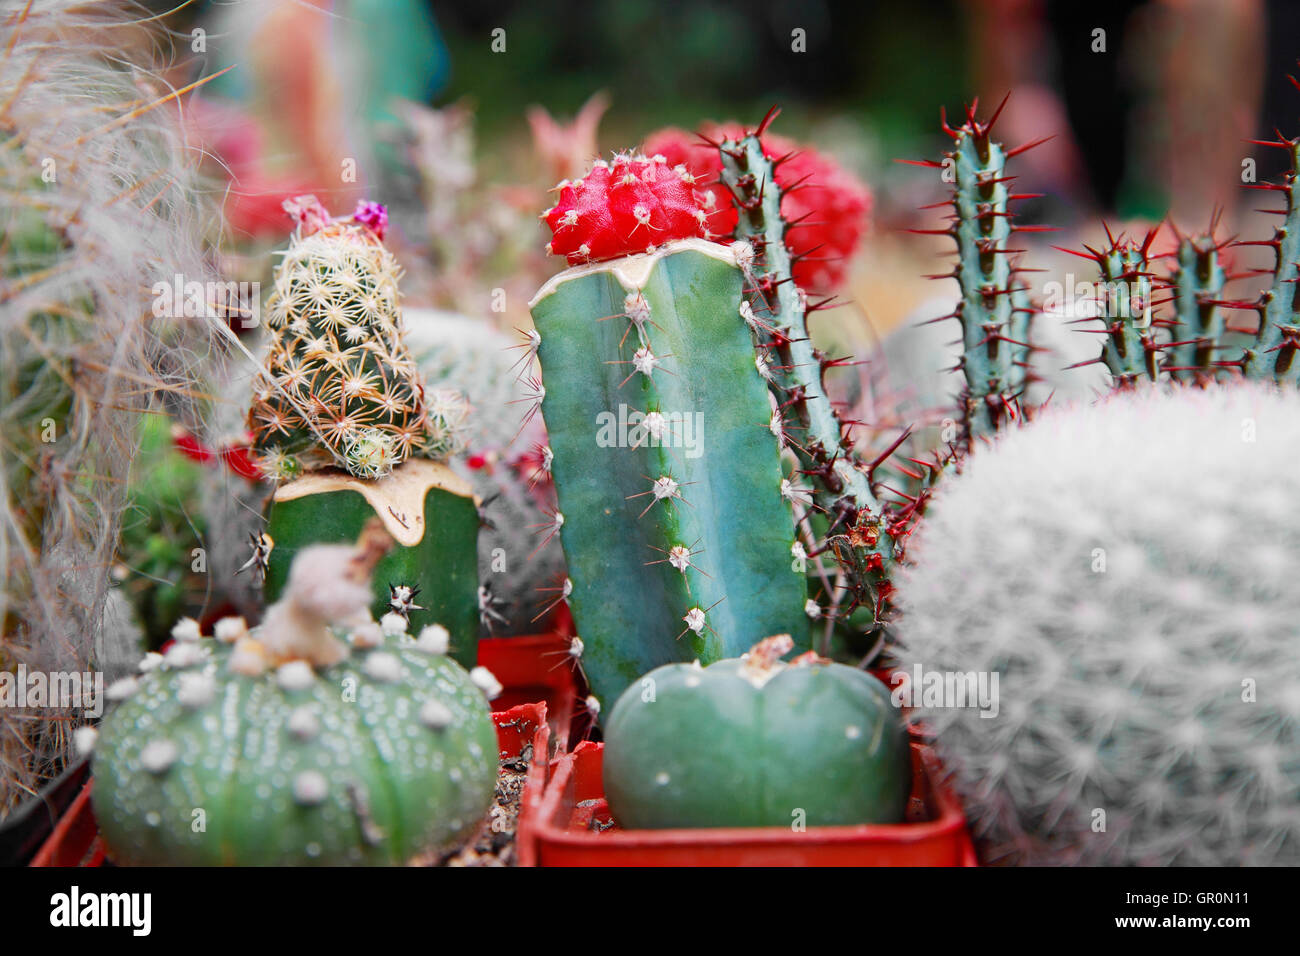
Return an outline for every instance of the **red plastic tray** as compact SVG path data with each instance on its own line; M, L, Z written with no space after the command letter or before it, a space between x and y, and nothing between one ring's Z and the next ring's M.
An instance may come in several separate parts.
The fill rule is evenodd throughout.
M941 770L930 748L918 741L912 741L913 783L907 822L900 824L809 828L800 834L781 827L623 831L612 822L602 785L603 743L582 742L572 753L561 755L550 769L550 778L540 801L525 802L519 826L519 861L524 866L976 866L975 856L960 805L942 781Z
M496 726L500 756L504 758L521 755L529 743L534 748L521 806L521 827L524 808L539 799L547 778L550 753L550 733L546 702L522 704L491 714ZM105 865L105 854L90 800L93 783L91 778L85 785L29 865L35 867L92 867Z
M577 707L581 679L568 653L571 637L563 631L533 635L479 639L478 662L490 670L505 689L492 703L502 710L523 703L545 701L553 736L561 749L566 749L570 740L581 739L588 719L585 708Z

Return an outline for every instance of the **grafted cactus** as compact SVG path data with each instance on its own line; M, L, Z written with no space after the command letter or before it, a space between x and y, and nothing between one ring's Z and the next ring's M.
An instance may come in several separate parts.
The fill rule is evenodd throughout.
M383 521L399 545L381 564L374 579L373 614L396 611L416 627L437 623L451 630L458 659L472 667L476 656L479 610L477 571L478 506L469 484L440 460L459 449L468 408L462 396L449 390L427 390L405 344L397 284L400 268L381 242L388 217L382 205L361 202L352 218L332 220L313 196L285 203L299 227L277 275L268 307L271 345L248 419L265 473L281 482L271 502L266 533L255 542L250 567L265 578L267 598L278 599L298 551L314 544L353 541L371 516Z
M684 168L622 155L582 180L561 185L559 203L544 216L556 234L550 246L576 262L603 255L609 261L580 264L550 280L531 301L544 384L537 389L551 444L546 452L560 508L542 532L561 535L573 588L568 600L585 647L582 665L597 697L610 700L644 672L667 661L711 661L738 654L766 634L778 631L807 635L802 564L796 557L791 482L783 473L770 399L746 329L745 273L738 263L751 253L704 240L708 213Z
M182 621L167 655L149 655L140 675L114 685L110 696L124 699L107 717L94 745L94 806L104 839L114 862L138 865L318 865L403 864L422 851L444 847L474 830L492 802L497 768L495 733L483 691L446 653L447 631L433 625L413 639L395 613L377 624L366 611L371 589L365 579L383 549L364 537L360 547L320 545L299 555L290 587L259 628L248 629L241 618L225 618L216 624L215 639L202 637L195 621Z

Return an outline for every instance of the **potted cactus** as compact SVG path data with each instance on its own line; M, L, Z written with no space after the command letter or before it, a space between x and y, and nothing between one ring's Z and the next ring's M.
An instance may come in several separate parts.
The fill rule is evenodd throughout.
M416 630L435 622L452 632L453 656L467 667L475 665L479 618L476 541L480 517L471 487L444 463L456 450L467 407L461 395L445 390L427 391L405 345L398 290L399 266L383 244L388 215L382 205L361 202L354 216L333 220L312 196L285 202L298 227L279 267L266 309L270 341L248 417L254 450L263 473L279 483L270 505L265 533L254 543L250 566L264 576L268 600L281 596L295 555L312 544L352 541L369 518L377 515L397 543L374 571L372 613L397 612Z
M868 673L805 653L788 662L780 660L794 645L788 634L762 640L743 657L709 664L671 664L653 670L623 694L604 723L604 744L583 743L557 762L541 803L528 811L525 862L545 865L969 865L973 860L960 809L939 779L932 753L910 738L884 684Z
M315 545L298 553L282 596L253 630L235 617L218 622L213 639L204 639L193 622L183 622L168 653L145 659L142 675L115 686L110 696L120 699L93 741L94 808L109 855L127 864L278 865L404 863L424 851L452 844L475 829L492 800L497 768L495 734L484 695L500 691L487 671L467 672L447 655L448 631L431 624L413 638L402 615L390 612L378 624L369 616L371 574L391 544L378 518L368 522L357 545Z

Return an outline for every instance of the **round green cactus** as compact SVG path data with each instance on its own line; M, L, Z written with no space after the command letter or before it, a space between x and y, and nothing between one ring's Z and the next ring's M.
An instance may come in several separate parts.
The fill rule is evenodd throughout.
M284 600L269 610L264 625L249 632L241 618L218 621L214 640L200 639L197 623L183 621L166 656L150 655L142 665L143 674L110 688L110 697L124 698L104 721L94 748L94 808L114 862L139 865L339 865L404 863L420 852L447 846L475 829L492 803L497 773L496 736L481 684L493 683L487 675L470 675L446 654L448 633L436 624L412 639L400 614L390 614L377 624L364 613L370 594L366 582L315 573L323 562L353 553L347 546L320 546L299 556Z
M762 641L742 658L719 661L708 666L673 664L655 669L621 695L606 725L603 770L605 793L615 820L628 829L809 825L816 826L901 822L910 792L910 755L906 733L883 684L865 672L806 654L787 664L778 659L793 646L790 637L780 636Z

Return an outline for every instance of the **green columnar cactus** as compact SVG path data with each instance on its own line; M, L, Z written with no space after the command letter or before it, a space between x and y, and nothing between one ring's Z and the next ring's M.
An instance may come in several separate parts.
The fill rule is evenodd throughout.
M828 518L831 545L851 577L856 603L870 607L876 620L882 619L890 594L889 572L901 549L899 516L890 516L872 489L873 465L863 465L852 454L852 440L839 419L824 386L824 372L832 363L814 347L807 326L809 307L805 294L792 282L792 257L786 243L787 224L781 214L782 191L776 184L775 169L783 158L771 159L764 153L761 138L774 112L750 135L718 145L722 160L722 180L731 190L739 212L735 235L745 253L738 257L747 281L746 321L758 352L758 365L772 392L777 408L772 421L784 444L796 452L801 472L812 480L811 500Z
M656 669L623 694L605 725L604 786L612 813L621 826L631 829L758 826L787 827L800 820L811 826L901 822L911 786L908 738L884 684L863 671L805 654L787 664L778 659L794 644L787 635L761 641L744 657L710 664L673 664Z
M540 339L538 353L546 385L541 408L548 428L552 473L559 507L548 533L561 533L573 587L569 601L586 650L581 663L597 697L612 700L639 675L667 661L698 659L709 662L736 655L773 627L807 635L803 573L793 555L794 524L789 501L783 498L779 446L769 426L772 412L742 317L744 275L729 248L694 238L668 242L651 254L571 269L548 281L530 306Z
M1160 359L1163 345L1157 343L1157 331L1169 325L1169 321L1154 317L1152 272L1147 253L1158 231L1152 229L1140 244L1121 235L1117 240L1107 227L1108 247L1102 252L1086 246L1089 255L1077 254L1096 262L1099 268L1099 284L1096 306L1105 337L1098 361L1108 368L1114 389L1132 389L1139 381L1156 382L1161 376Z
M1002 107L986 122L978 121L975 104L969 106L964 123L954 129L945 120L942 127L955 143L942 162L920 161L916 164L941 169L945 180L953 183L952 214L947 228L914 232L950 236L956 242L957 262L953 271L938 278L956 278L962 296L952 316L961 323L963 352L958 364L966 379L962 405L962 447L968 451L973 443L990 437L1018 416L1029 378L1030 326L1035 310L1014 257L1018 251L1008 246L1014 233L1036 231L1034 227L1013 225L1012 202L1029 196L1012 194L1005 161L1037 144L1032 143L1009 151L990 135Z
M272 342L248 418L260 464L269 478L283 480L270 504L266 534L255 546L252 565L264 577L267 600L278 599L298 550L313 544L354 540L369 517L379 516L399 544L373 579L372 613L399 612L415 626L436 622L451 630L457 658L468 667L475 663L480 607L477 577L477 502L468 483L439 461L459 449L467 407L457 392L426 389L404 341L397 286L400 269L382 243L387 217L382 205L362 202L351 218L332 221L313 196L285 203L299 227L277 273L267 312Z
M137 865L320 865L401 864L423 851L448 845L476 828L493 800L497 766L495 733L484 694L471 675L446 656L447 631L432 625L413 640L399 614L375 623L365 612L370 593L360 555L348 546L324 545L303 552L295 564L289 592L269 610L263 626L249 631L239 617L217 622L214 639L201 639L196 622L184 620L167 655L149 655L139 676L113 686L109 696L126 698L106 717L94 746L94 808L113 861Z
M1213 224L1208 232L1195 235L1179 235L1175 267L1169 280L1177 324L1172 331L1174 342L1166 347L1164 367L1175 381L1204 383L1214 381L1225 373L1215 365L1226 327L1221 301L1227 277L1219 256L1224 244L1215 239Z
M1300 384L1300 362L1295 361L1300 345L1300 322L1296 307L1296 291L1300 278L1300 205L1296 201L1295 193L1300 164L1300 137L1288 140L1279 136L1278 141L1263 144L1286 149L1291 159L1291 167L1280 184L1262 184L1260 188L1279 192L1284 196L1283 225L1276 228L1272 239L1242 245L1266 245L1273 249L1275 256L1271 285L1252 308L1259 314L1259 327L1254 341L1233 364L1239 366L1247 378L1268 379L1293 386ZM1292 84L1300 88L1300 84L1292 77Z

